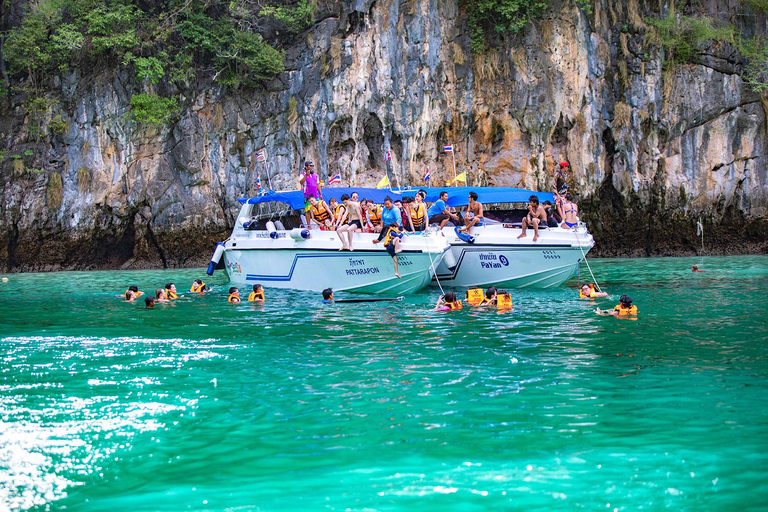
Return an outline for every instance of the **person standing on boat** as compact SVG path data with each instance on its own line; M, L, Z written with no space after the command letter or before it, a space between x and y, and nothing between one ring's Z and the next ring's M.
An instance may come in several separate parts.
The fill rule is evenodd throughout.
M546 224L547 218L546 213L537 196L533 195L529 198L528 215L522 219L522 233L517 237L518 239L526 237L526 230L528 226L533 226L534 232L533 242L538 241L538 227L542 222Z
M444 228L448 221L451 220L458 225L460 221L459 217L450 211L447 205L448 195L448 191L440 191L439 198L428 210L429 222L430 224L439 223L440 229Z
M304 195L305 204L304 208L307 228L310 228L311 206L309 199L312 196L322 201L322 190L319 183L319 179L314 169L314 165L312 161L305 161L304 166L304 171L300 180Z
M567 187L566 182L567 178L567 174L570 170L570 165L567 161L563 161L555 171L555 176L554 174L555 182L554 187L555 193L561 195L565 194Z
M464 214L465 226L459 230L468 233L470 232L470 228L475 225L480 226L484 225L483 208L483 204L477 201L478 197L477 193L472 190L469 194L469 203Z
M565 193L565 202L563 205L563 224L560 226L565 229L570 229L578 225L578 220L578 207L573 201L573 196L569 193Z
M362 230L362 223L363 215L359 203L350 199L349 195L343 194L341 199L347 212L347 216L346 220L337 230L339 238L343 245L340 250L346 250L353 251L352 240L352 236L355 231ZM345 232L347 236L346 242L344 236Z
M390 226L394 223L402 227L402 217L399 209L394 205L391 196L386 196L384 200L384 205L381 211L381 222L382 226ZM381 242L387 234L389 230L385 228L383 228L377 240L373 240L374 245Z

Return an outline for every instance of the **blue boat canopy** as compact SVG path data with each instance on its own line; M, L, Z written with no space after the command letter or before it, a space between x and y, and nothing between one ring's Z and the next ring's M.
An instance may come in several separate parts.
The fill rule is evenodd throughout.
M545 192L537 192L525 189L498 187L448 187L442 188L432 187L423 189L427 192L426 202L433 202L437 201L442 190L448 192L448 205L455 207L467 205L469 192L474 190L478 195L478 201L484 204L513 203L527 203L532 195L537 196L541 202L548 200L554 203L554 194ZM405 196L413 196L420 188L398 189L383 189L356 187L322 187L324 201L335 197L339 202L342 195L357 192L360 199L371 199L378 204L382 204L387 196L395 200L400 199ZM257 204L269 202L280 202L288 204L292 209L303 209L304 205L303 192L299 190L279 192L269 190L265 194L254 197L237 199L240 203Z

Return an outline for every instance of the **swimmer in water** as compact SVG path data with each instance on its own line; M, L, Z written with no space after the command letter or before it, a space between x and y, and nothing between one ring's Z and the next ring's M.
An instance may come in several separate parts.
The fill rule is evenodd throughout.
M331 288L327 288L322 291L323 300L322 303L326 304L330 303L333 303L334 300L333 291Z
M597 291L594 285L590 284L585 284L580 288L579 293L579 298L597 298L609 296L607 292Z
M263 286L260 284L253 284L253 290L250 294L248 298L248 302L257 302L262 304L265 302L265 298Z
M204 293L208 291L209 290L205 283L200 279L195 279L192 284L190 290L191 293Z
M126 301L132 301L137 298L141 297L144 293L139 291L137 286L133 285L129 286L129 287L124 294Z
M171 300L178 299L177 290L174 283L169 283L165 285L166 299Z
M166 293L164 288L158 288L156 291L155 297L155 301L158 302L167 302L167 300Z
M155 298L152 296L147 296L145 299L145 309L153 309L155 305Z
M237 287L230 287L229 292L228 302L231 303L240 303L241 301L240 297L239 296L239 291Z
M705 272L707 271L699 270L698 265L694 264L692 267L692 272L694 273L698 273Z
M613 310L602 310L598 308L594 311L601 316L613 316L617 317L630 316L637 316L638 311L636 306L632 304L633 301L631 297L627 295L622 295L619 300L620 304L615 306Z
M444 311L459 310L463 308L462 302L457 299L455 292L449 291L442 296L437 301L435 309L438 311Z

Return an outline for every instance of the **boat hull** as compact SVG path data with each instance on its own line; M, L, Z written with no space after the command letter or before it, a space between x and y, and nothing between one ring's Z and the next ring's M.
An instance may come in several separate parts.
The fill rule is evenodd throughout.
M450 269L444 264L438 267L437 278L443 286L478 287L494 286L509 288L546 288L559 286L576 273L579 263L594 244L593 239L585 229L578 233L574 231L558 229L541 235L537 242L532 242L530 231L527 238L518 239L521 229L505 230L501 226L496 227L472 229L475 244L465 243L447 229L443 231L450 240L452 257L446 257L448 261L456 261L456 265Z

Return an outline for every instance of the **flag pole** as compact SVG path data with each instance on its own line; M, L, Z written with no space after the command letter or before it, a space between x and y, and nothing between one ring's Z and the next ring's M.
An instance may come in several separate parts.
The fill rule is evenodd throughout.
M456 175L455 156L455 149L452 143L451 145L451 149L453 168L454 184L454 188L456 185Z

